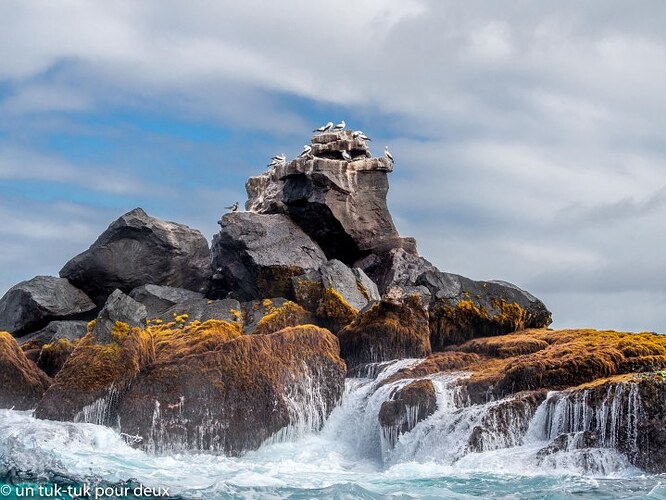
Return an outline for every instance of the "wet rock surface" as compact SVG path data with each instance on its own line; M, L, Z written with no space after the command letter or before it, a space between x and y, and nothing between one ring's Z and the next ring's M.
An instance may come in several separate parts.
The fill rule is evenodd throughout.
M87 293L98 305L102 305L114 290L119 289L127 293L140 286L150 284L184 288L198 292L204 292L208 289L211 272L210 265L211 256L207 240L199 231L174 222L159 220L148 215L142 209L138 208L125 214L111 224L88 249L68 262L60 272L60 276Z
M375 304L362 313L351 323L342 329L338 334L340 340L341 354L351 369L366 363L373 363L395 359L408 358L421 358L431 354L428 325L428 312L415 297L411 297L403 302L396 303L384 301Z
M306 405L309 397L316 396L320 402L312 421L302 423L317 429L339 400L343 391L345 368L337 353L337 340L330 333L313 326L286 329L273 334L244 336L223 344L215 351L154 365L139 375L120 404L118 410L122 431L145 437L142 446L152 451L163 452L195 449L223 452L232 456L256 448L272 435L290 425L297 424L297 412L292 411L294 403Z
M67 280L48 276L39 276L20 283L11 288L7 292L0 300L0 331L7 331L18 337L45 327L51 320L59 318L70 318L79 316L94 310L96 306L85 293L71 285Z
M412 382L393 393L390 400L384 402L381 407L378 416L380 424L390 446L394 446L400 435L410 432L417 424L432 415L437 410L437 398L435 389L431 380L423 379Z

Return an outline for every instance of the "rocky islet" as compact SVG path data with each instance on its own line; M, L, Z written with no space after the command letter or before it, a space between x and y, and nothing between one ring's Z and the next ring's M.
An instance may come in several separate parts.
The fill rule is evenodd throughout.
M179 223L157 220L138 208L120 217L84 252L64 265L59 277L38 277L14 286L0 301L0 338L0 407L35 408L37 418L91 422L110 426L137 437L141 448L156 452L200 450L238 454L260 447L264 441L302 429L317 430L342 397L345 377L367 373L390 360L412 358L420 360L376 384L384 400L377 414L387 452L419 423L439 412L438 377L448 377L456 392L452 402L463 412L492 403L470 432L465 445L471 451L519 442L536 413L588 408L587 417L549 428L551 444L540 452L543 461L566 445L574 433L586 433L579 446L613 446L645 470L666 472L666 463L653 455L663 452L666 345L658 335L576 330L548 331L552 316L544 304L531 294L505 281L476 281L440 270L418 254L415 240L399 236L387 206L388 175L393 169L391 158L372 156L366 140L345 130L316 134L299 159L274 163L267 172L247 180L247 212L226 213L210 247L203 234ZM615 415L616 424L628 430L613 434L604 407L628 408Z

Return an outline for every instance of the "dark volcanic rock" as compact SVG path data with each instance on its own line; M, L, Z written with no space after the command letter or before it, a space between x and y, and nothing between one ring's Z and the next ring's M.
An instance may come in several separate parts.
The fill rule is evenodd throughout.
M47 276L38 276L30 280L19 283L7 291L0 301L0 330L5 330L17 336L45 327L51 319L74 317L95 309L95 305L85 293L71 285L66 279Z
M71 283L85 291L100 306L116 288L128 293L141 285L150 284L178 287L200 292L207 292L210 276L210 251L205 237L198 231L181 224L159 220L149 216L138 207L124 215L111 224L92 245L89 249L69 261L60 272L60 276L68 279Z
M242 330L242 313L240 303L234 299L215 300L201 299L192 299L180 303L173 306L162 313L159 317L163 322L167 323L175 320L176 318L181 317L184 322L198 321L202 323L211 320L216 320L225 321L232 324L237 324Z
M173 306L190 300L203 299L203 294L186 289L148 284L132 290L129 296L146 307L148 318L157 318L162 313Z
M285 215L278 214L266 215L247 212L226 214L220 222L221 230L214 238L212 247L214 275L213 280L213 294L220 297L230 292L234 298L245 301L271 297L293 297L291 278L318 268L326 260L323 252L316 243Z
M191 450L223 451L227 455L238 455L244 451L258 448L265 440L291 424L297 424L299 409L315 403L311 421L300 423L317 430L340 399L344 388L345 367L338 355L337 339L325 330L312 326L289 328L270 335L242 336L219 346L215 351L159 363L140 373L119 406L120 427L123 432L144 437L141 446L151 451L168 452Z
M98 343L107 344L113 341L113 336L117 323L121 323L131 328L145 328L147 315L145 306L126 295L119 290L115 290L109 297L95 322L92 332L92 335Z
M13 408L17 410L26 410L34 408L50 384L50 379L31 361L24 354L15 339L8 332L0 332L0 408Z
M382 403L378 417L384 438L388 441L388 445L393 447L397 441L400 435L411 431L417 423L432 415L437 410L437 399L435 389L431 380L421 378L399 389L391 395L391 399Z
M402 247L415 251L415 240L399 238L386 204L388 185L387 173L392 171L393 166L386 158L368 158L369 154L365 141L352 137L349 130L314 136L312 155L294 160L285 166L277 167L258 177L250 178L246 186L249 197L246 208L261 213L285 213L319 244L329 259L338 259L349 264L367 254ZM342 160L342 151L348 151L353 161Z
M87 332L87 328L88 322L84 321L73 321L52 321L43 329L18 339L20 344L24 344L28 342L34 342L38 344L46 344L54 342L61 339L72 341L83 337Z
M428 325L428 312L416 297L409 297L403 302L398 303L383 301L375 304L359 315L353 322L342 329L338 334L341 350L341 355L351 369L366 363L371 363L403 358L416 358L425 357L431 354Z
M400 290L405 294L414 293L430 304L431 343L433 350L439 351L448 345L461 343L472 338L503 334L526 328L539 328L551 324L551 314L540 300L514 285L503 281L475 281L456 274L442 272L425 259L400 249L395 249L380 255L371 255L356 263L377 283L380 291L385 297Z

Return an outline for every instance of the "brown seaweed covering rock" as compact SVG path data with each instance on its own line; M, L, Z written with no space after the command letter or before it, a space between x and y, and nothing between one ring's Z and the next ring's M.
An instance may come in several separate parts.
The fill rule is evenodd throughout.
M412 296L400 303L384 301L375 304L361 314L350 324L337 333L340 340L341 354L351 369L365 363L377 362L403 358L418 358L428 356L431 352L428 327L428 313L423 307L418 297Z
M431 379L421 379L410 383L391 394L391 399L382 404L379 414L379 422L389 440L389 444L393 446L400 435L411 431L416 424L433 414L437 408L437 401L435 389Z
M73 342L66 339L59 339L54 342L43 346L40 351L36 362L38 367L47 374L51 378L55 377L65 364L74 350L78 341Z
M614 331L530 329L502 336L473 339L459 346L451 346L447 352L434 354L415 366L392 375L391 380L429 375L441 371L464 371L470 373L470 377L460 381L465 386L471 402L481 403L523 391L546 389L560 390L616 375L663 370L666 366L666 336L649 333L627 333Z
M281 298L265 299L261 301L254 301L243 304L243 315L245 319L244 334L268 334L276 332L285 328L314 323L313 315L298 304L294 302Z
M136 374L154 359L154 350L151 336L145 331L137 329L131 330L127 324L115 323L113 331L113 342L98 344L91 333L80 340L76 348L57 375L53 383L40 402L35 413L35 417L54 420L82 421L113 426L115 422L114 404L127 388Z
M50 379L31 361L27 358L14 338L7 332L0 332L0 408L13 408L17 410L26 410L34 408L50 384Z
M141 446L149 450L160 452L196 449L222 452L234 455L259 447L265 440L288 425L296 423L297 415L294 411L294 404L315 400L323 402L318 409L320 418L315 424L320 425L340 399L344 388L345 365L338 355L338 341L330 332L311 325L290 328L268 335L243 336L221 345L215 350L158 362L139 374L120 404L119 414L122 431L145 438Z

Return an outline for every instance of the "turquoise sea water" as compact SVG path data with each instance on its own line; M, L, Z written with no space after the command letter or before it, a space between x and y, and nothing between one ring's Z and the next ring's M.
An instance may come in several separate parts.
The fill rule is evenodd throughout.
M25 495L40 486L89 487L93 498L149 498L223 499L228 498L288 498L292 499L471 498L666 498L666 476L645 474L630 465L625 457L611 449L570 449L540 458L537 453L548 444L540 430L544 426L538 411L531 419L530 428L518 441L508 442L499 433L489 451L473 454L464 446L470 433L486 410L483 406L460 409L450 405L447 379L432 380L438 388L438 411L388 447L379 427L377 416L379 407L392 389L388 384L378 390L372 379L348 379L343 402L329 417L320 431L306 425L297 426L241 457L231 457L202 453L176 453L158 457L134 448L112 429L91 424L44 421L33 418L32 413L0 409L0 498L72 498L66 495ZM163 489L158 496L132 495L136 487Z

